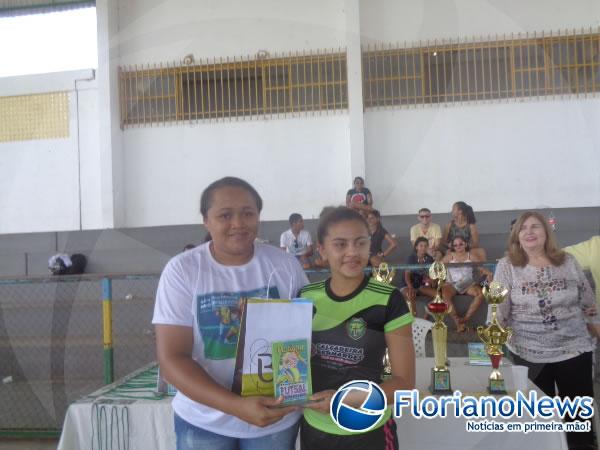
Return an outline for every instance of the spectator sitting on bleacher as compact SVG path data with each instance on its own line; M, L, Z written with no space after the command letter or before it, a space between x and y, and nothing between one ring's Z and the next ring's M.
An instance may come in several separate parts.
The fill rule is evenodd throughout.
M426 296L432 298L436 295L436 291L432 285L432 281L428 276L428 266L427 268L412 270L406 270L404 273L404 279L406 286L400 289L410 307L412 314L416 316L416 298L417 294ZM433 257L427 253L429 242L427 238L421 236L416 239L414 246L414 252L410 254L407 260L407 264L430 264L434 262Z
M476 223L476 219L472 207L461 201L457 201L452 208L452 220L445 227L442 241L449 249L455 237L462 237L469 245L472 249L479 247L479 235Z
M418 213L418 217L419 223L410 228L410 237L411 245L415 246L418 237L422 237L426 238L428 242L428 246L427 253L432 256L435 256L435 252L438 250L442 236L440 227L437 223L432 223L432 216L431 211L427 208L421 208Z
M369 263L375 267L379 266L389 254L395 250L397 246L397 242L381 224L381 217L378 210L374 209L367 214L367 221L369 228L369 232L371 236L370 249L370 254ZM384 252L383 248L383 242L386 241L388 245Z
M364 180L362 177L356 176L353 183L354 187L346 192L346 206L356 210L365 217L367 213L373 209L373 198L369 189L364 186Z
M289 216L290 229L282 233L280 239L280 247L288 253L296 257L304 269L308 269L311 267L310 258L312 256L313 252L312 240L309 232L304 229L304 224L302 216L298 213L294 213Z
M452 242L450 250L444 257L442 261L448 265L447 270L448 275L447 280L442 289L442 295L445 301L452 309L450 314L456 325L458 333L466 331L466 324L475 313L480 306L483 300L483 293L478 281L483 273L490 282L492 278L492 273L486 269L481 267L476 269L470 265L458 267L452 267L453 264L460 263L482 262L481 253L478 249L470 249L467 241L461 236L456 236ZM457 313L453 303L453 298L459 294L472 295L473 299L465 315L461 318ZM475 275L476 271L480 274Z
M593 237L586 241L564 248L564 250L574 256L577 261L583 270L590 270L595 285L596 303L600 305L600 235Z

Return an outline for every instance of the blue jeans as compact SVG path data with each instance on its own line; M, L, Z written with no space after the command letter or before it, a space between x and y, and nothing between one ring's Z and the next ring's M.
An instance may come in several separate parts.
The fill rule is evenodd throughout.
M222 450L294 450L296 440L298 433L298 423L284 430L263 437L242 439L220 435L197 427L188 423L176 414L174 414L174 421L177 446L177 450L195 450L199 449Z

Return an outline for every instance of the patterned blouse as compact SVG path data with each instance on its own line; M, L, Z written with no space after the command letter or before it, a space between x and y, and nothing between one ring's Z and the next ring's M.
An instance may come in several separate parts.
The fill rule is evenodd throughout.
M531 362L557 362L572 358L584 352L594 351L595 339L589 334L586 324L589 322L600 323L599 316L585 316L584 309L595 304L595 298L587 280L580 267L572 256L567 255L564 263L557 267L553 266L537 267L532 266L514 267L506 256L497 264L494 279L510 290L504 302L498 306L497 318L502 326L510 326L513 330L513 334L507 345L512 352ZM487 318L491 321L491 307Z

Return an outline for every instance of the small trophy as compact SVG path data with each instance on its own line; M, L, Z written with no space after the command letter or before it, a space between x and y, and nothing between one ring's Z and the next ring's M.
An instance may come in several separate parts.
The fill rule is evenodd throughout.
M395 269L390 270L388 264L382 261L378 268L373 267L373 278L376 280L385 284L392 284L392 281L395 275ZM383 366L384 366L381 378L383 380L389 379L392 375L391 363L390 362L387 347L385 353L383 360Z
M477 331L479 337L485 345L487 353L492 363L492 371L489 377L488 392L495 395L506 394L505 383L499 368L500 362L503 356L502 347L512 335L512 328L502 328L497 320L497 305L503 302L508 290L499 283L494 281L490 285L483 288L483 294L487 302L491 305L492 311L492 319L490 324L486 327L478 326Z
M444 317L449 311L448 305L443 300L441 295L442 287L447 275L445 264L436 261L429 267L429 277L433 280L437 280L437 292L435 298L427 306L428 311L434 316L435 322L432 329L434 356L435 365L432 369L430 391L434 394L452 394L449 369L446 364L447 360L447 327L444 322Z
M392 281L395 275L395 269L390 270L388 264L382 261L378 268L373 268L372 270L374 279L385 284L392 284Z

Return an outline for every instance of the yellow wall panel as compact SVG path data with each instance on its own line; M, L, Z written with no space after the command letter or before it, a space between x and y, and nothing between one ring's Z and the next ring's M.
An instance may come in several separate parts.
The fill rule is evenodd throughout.
M0 97L0 142L21 141L43 139L57 139L69 137L69 94L64 92L49 93L19 96Z

